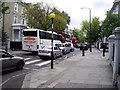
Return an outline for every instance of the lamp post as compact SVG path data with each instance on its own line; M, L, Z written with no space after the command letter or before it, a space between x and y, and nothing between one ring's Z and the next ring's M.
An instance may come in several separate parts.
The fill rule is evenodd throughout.
M90 52L92 52L91 41L91 8L84 7L80 9L89 9L89 17L90 29L89 27L90 31L90 42L89 40L90 44Z
M52 31L51 44L52 49L51 56L51 69L53 69L53 21L55 17L55 14L53 12L51 15L50 13L50 17L52 21Z

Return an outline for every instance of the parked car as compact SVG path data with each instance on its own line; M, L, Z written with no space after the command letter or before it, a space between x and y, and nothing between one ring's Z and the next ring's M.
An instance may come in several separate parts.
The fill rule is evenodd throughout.
M81 47L81 43L74 43L74 45L73 43L74 47L79 48Z
M70 52L70 48L68 47L66 43L60 43L62 44L57 44L55 45L61 49L63 54L66 54Z
M12 69L22 70L25 63L23 57L14 56L4 50L0 49L0 54L1 58L0 59L0 63L2 63L2 71L4 71Z
M82 49L87 50L88 50L88 45L84 43L81 43L80 46L80 50L84 50Z
M73 46L77 48L78 48L78 43L74 43Z
M38 50L38 55L40 58L43 57L50 57L51 59L51 54L52 50L51 46L47 46L43 47L43 48ZM62 51L59 47L55 46L53 48L53 58L55 58L59 56L62 56L63 55Z
M67 42L67 47L69 47L70 51L73 52L74 51L74 47L72 43L70 41L68 44Z

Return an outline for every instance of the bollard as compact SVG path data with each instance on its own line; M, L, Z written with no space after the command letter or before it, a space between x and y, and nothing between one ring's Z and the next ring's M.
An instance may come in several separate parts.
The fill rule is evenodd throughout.
M7 52L8 51L7 44L5 47L5 51Z
M103 45L103 58L105 55L105 42Z
M82 45L82 56L85 56L84 47Z

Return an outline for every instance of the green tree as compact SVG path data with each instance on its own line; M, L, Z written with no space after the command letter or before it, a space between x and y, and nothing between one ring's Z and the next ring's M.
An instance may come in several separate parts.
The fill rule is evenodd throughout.
M0 40L1 38L2 42L6 42L6 40L8 37L6 32L4 32L1 28L0 30Z
M51 9L49 5L45 5L42 3L38 3L36 4L31 4L24 6L26 7L26 11L28 23L28 27L29 26L33 28L36 28L46 30L48 30L51 26L50 22L51 22L49 17L50 11Z
M57 31L64 31L65 27L66 29L67 24L71 23L70 22L70 18L67 13L63 11L61 13L58 9L54 8L53 9L52 11L56 14L56 17L54 23L54 30Z
M106 19L103 21L101 29L102 29L101 36L102 37L109 37L109 35L111 35L113 30L117 27L118 27L120 22L119 21L120 18L119 18L117 14L113 14L109 12L108 11Z
M5 2L0 2L0 11L2 12L1 17L2 18L4 17L4 15L9 8L9 6L5 6L4 3ZM0 30L0 37L2 40L2 42L6 42L7 37L8 38L7 34L4 30L4 26L2 26L2 28ZM4 23L4 20L2 19L3 21ZM3 17L2 16L3 14Z
M57 31L64 31L65 27L66 29L67 24L69 24L70 20L70 18L67 13L63 11L61 12L57 9L55 7L51 8L49 5L42 2L41 3L33 4L26 5L26 12L28 21L28 25L33 28L35 28L42 29L48 31L46 30L51 30L51 20L49 16L51 12L55 13L56 15L55 19L54 20L54 30Z
M92 42L96 42L100 36L99 37L100 32L100 28L101 20L100 22L99 18L95 17L92 19L91 30L91 36Z
M75 27L73 31L73 35L75 38L76 36L79 42L84 42L85 40L86 35L85 34L82 30L76 28Z
M100 22L99 18L95 17L92 19L91 26L91 40L92 42L96 42L99 37L100 32L100 28L99 30L100 26L101 20ZM88 20L83 20L85 21L82 21L82 29L81 27L82 31L86 34L86 41L88 41L89 43L90 39L90 22L86 21Z

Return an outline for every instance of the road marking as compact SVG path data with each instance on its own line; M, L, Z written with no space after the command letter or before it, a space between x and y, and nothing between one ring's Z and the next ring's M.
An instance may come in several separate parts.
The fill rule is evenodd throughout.
M33 69L33 71L39 71L39 69Z
M27 70L30 68L22 67Z
M38 64L34 64L37 66L42 66L50 63L52 61L50 60L48 61L46 61Z
M67 57L66 55L65 59L69 58Z
M38 60L29 61L25 62L26 65L36 62L41 61L40 59Z
M0 85L1 87L3 85L10 80L10 78L8 79L1 84Z
M10 78L9 78L6 80L1 84L0 85L1 86L2 86L13 78L18 77L25 74L31 73L31 71L29 72L20 74L13 76Z
M56 82L54 82L47 87L49 88L53 88L59 83Z
M24 60L26 60L24 61L28 60L32 58L25 58Z

